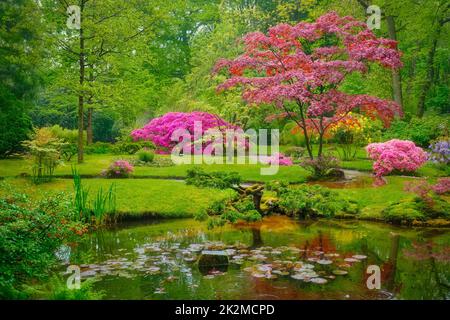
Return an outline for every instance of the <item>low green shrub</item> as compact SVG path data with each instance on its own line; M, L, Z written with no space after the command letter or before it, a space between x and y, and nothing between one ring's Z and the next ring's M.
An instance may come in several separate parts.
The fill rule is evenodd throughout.
M155 145L151 142L147 141L139 141L135 142L131 141L124 141L120 142L117 142L112 149L113 153L118 154L128 154L132 155L136 153L140 150L144 148L149 149L155 149Z
M92 144L85 146L84 150L86 154L107 154L112 153L112 151L114 147L112 144L105 142L96 142Z
M288 157L290 157L294 159L298 159L304 156L306 149L302 147L289 147L284 151L284 155Z
M397 202L390 205L382 211L382 216L386 222L390 222L396 224L412 224L414 220L422 221L426 220L426 216L423 212L423 208L420 201L402 200L404 201Z
M207 173L201 168L195 168L187 170L186 184L195 186L200 187L205 187L221 189L225 189L230 188L241 183L241 178L238 173L234 172L213 172Z
M353 201L345 199L336 192L335 191L314 185L303 185L297 188L284 188L278 191L279 197L278 205L280 209L288 215L294 216L298 216L302 218L311 217L332 217L338 213L355 214L359 213L359 207L357 203Z
M155 155L155 154L153 150L146 149L142 149L136 153L139 161L146 163L150 163L154 161Z

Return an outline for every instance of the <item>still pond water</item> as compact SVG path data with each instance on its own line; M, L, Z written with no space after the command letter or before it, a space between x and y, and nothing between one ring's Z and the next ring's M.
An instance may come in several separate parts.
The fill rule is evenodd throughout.
M150 222L126 225L93 233L79 246L71 250L69 263L81 265L82 279L95 278L94 288L103 291L105 299L450 299L450 230L397 228L384 224L350 221L296 221L283 217L272 217L252 226L230 226L207 231L204 224L190 219ZM381 271L381 290L369 290L366 285L367 275L366 270L369 265L378 265Z

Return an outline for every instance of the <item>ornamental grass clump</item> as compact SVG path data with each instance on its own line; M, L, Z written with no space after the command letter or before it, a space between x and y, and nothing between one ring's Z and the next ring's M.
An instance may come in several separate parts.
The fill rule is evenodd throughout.
M370 158L375 161L373 165L374 173L376 177L381 179L381 177L389 174L394 171L407 172L413 172L420 168L427 160L427 156L426 152L411 141L394 139L383 143L374 143L370 144L365 148Z
M133 172L134 168L128 161L124 160L116 160L105 170L102 172L102 176L104 176L108 178L126 178L130 176Z

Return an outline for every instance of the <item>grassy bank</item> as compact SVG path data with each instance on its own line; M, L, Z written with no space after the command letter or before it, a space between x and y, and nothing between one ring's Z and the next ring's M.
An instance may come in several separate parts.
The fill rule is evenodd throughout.
M99 188L108 189L111 183L115 183L116 187L117 201L117 209L122 219L140 218L146 216L165 218L173 218L190 217L209 206L211 202L227 198L231 193L231 191L221 191L209 189L202 189L192 186L188 186L182 181L178 181L147 179L124 179L118 180L96 179L84 179L82 184L89 188L92 198ZM30 195L35 198L40 198L44 197L50 193L63 191L73 194L73 188L72 181L68 179L56 179L52 182L36 186L26 179L5 179L4 183L11 186L16 190ZM6 185L0 183L0 196L8 192Z

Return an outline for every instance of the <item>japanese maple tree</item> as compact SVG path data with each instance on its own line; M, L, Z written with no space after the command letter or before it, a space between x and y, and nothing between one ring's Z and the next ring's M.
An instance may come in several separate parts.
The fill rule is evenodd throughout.
M306 148L310 159L314 158L311 142L311 134L317 135L319 144L317 156L321 158L323 151L323 138L330 126L345 119L351 111L360 112L373 118L379 117L387 127L396 114L401 115L401 107L394 102L363 94L349 94L340 90L340 85L350 73L366 73L370 63L376 63L386 68L395 69L402 67L396 41L377 37L365 24L349 16L340 17L334 11L319 17L315 23L301 22L296 25L280 24L269 29L268 33L254 32L243 37L245 52L233 60L220 59L216 64L214 72L228 71L228 79L218 87L219 91L242 86L244 100L252 105L273 104L277 110L271 117L287 117L295 121L305 138Z

